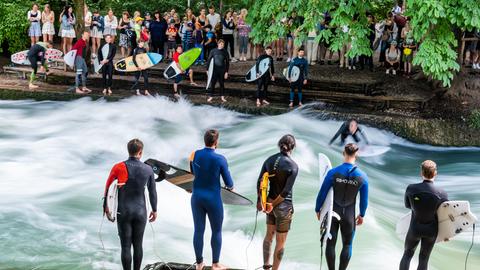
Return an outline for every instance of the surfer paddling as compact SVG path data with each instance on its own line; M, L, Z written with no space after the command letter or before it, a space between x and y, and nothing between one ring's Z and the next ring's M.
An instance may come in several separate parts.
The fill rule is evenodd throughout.
M117 226L121 244L121 258L123 269L127 269L140 270L143 256L143 238L147 220L147 210L145 192L145 188L148 188L149 199L152 210L148 217L149 222L155 222L157 215L157 196L154 172L150 166L140 161L143 153L143 143L138 139L133 139L127 145L129 156L128 160L117 164L113 167L106 183L106 187L104 196L104 212L109 219L116 214ZM111 213L112 209L107 208L107 193L114 180L117 180L118 190L118 197L117 213ZM132 259L131 248L133 245L133 269L132 266Z
M271 269L278 270L284 255L284 248L293 217L292 191L298 172L298 165L292 160L291 156L296 144L295 138L291 135L284 135L278 143L281 152L269 157L264 163L257 183L258 200L257 203L257 210L266 213L267 232L263 244L263 256L264 262L263 269ZM275 236L276 242L273 259L273 265L270 264L271 252L271 247Z
M436 163L430 160L425 160L421 166L421 175L423 179L422 183L408 185L405 195L405 207L412 210L412 218L408 232L405 241L404 252L399 269L404 270L410 269L410 263L412 258L419 243L421 242L421 247L419 257L418 270L424 270L428 269L428 265L429 257L435 244L438 232L438 223L437 210L442 203L449 200L446 192L434 186L434 181L437 174L437 167Z
M340 219L334 217L332 221L330 232L331 238L327 240L326 251L326 258L329 270L335 270L335 247L338 235L338 229L341 232L343 245L340 257L340 264L338 269L343 270L347 269L348 264L350 260L354 235L356 225L362 225L368 204L368 177L355 164L357 153L359 149L357 145L353 144L347 144L344 149L344 163L341 165L330 170L327 174L324 180L317 198L315 210L317 214L317 218L320 219L320 211L326 199L328 192L332 187L334 193L333 206L333 210ZM359 192L360 194L360 214L355 218L356 199Z
M191 199L191 203L194 225L194 233L193 242L196 258L196 270L202 270L205 266L203 255L204 234L207 214L209 220L212 232L211 240L212 256L212 270L224 270L228 268L219 263L222 244L222 229L224 212L221 194L220 176L221 176L228 190L233 190L233 181L229 171L227 161L225 157L215 152L215 150L218 146L219 132L216 130L207 130L204 137L205 148L194 152L190 158L191 171L194 175L193 190Z

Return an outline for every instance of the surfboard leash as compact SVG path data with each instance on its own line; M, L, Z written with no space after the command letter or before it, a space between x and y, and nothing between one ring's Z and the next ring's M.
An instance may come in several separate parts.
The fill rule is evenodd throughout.
M257 208L255 218L255 223L252 235L251 236L250 240L245 250L246 259L247 265L247 269L249 269L249 263L248 254L248 250L253 241L254 237L256 233L258 220L258 214L259 212Z
M166 266L169 270L172 270L168 264L160 257L156 248L155 241L156 243L156 236L154 228L151 222L149 222L150 227L152 231L153 239L153 248L155 256L161 261L159 262Z
M475 237L475 229L476 225L474 222L473 227L472 241L467 253L465 260L465 270L467 270L468 260L470 253L474 245Z

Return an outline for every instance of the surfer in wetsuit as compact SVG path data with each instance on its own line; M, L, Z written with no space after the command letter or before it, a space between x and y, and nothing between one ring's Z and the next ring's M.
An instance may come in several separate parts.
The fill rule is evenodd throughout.
M434 181L437 174L437 167L436 163L430 160L425 160L421 166L421 175L423 179L422 183L408 185L405 195L405 207L411 209L412 213L412 218L408 232L405 241L404 252L399 269L404 270L410 269L410 263L412 258L419 243L421 242L421 247L419 255L419 259L418 270L424 270L428 269L428 261L436 240L438 232L438 224L437 209L443 202L448 201L448 194L443 190L434 186Z
M358 146L354 144L347 144L344 149L344 163L341 165L330 170L327 174L324 180L317 198L315 210L319 220L321 207L324 203L330 188L333 188L334 198L333 210L341 219L333 218L330 231L331 237L327 242L325 253L329 270L335 270L335 247L338 236L338 229L341 232L343 245L340 257L339 270L346 270L351 257L352 247L356 225L362 225L368 204L368 176L355 165L358 150ZM360 195L360 214L356 217L355 209L358 192Z
M136 67L137 67L137 71L135 73L135 81L133 87L132 85L132 89L136 87L137 87L138 84L141 76L143 76L144 82L144 94L148 96L150 94L148 90L149 85L148 80L148 72L146 69L142 69L138 64L136 60L137 55L147 53L147 51L145 47L144 48L145 42L145 41L141 39L140 39L138 43L138 45L133 51L133 62ZM140 95L140 89L136 89L136 95Z
M265 50L265 54L263 54L257 59L256 64L256 70L259 71L259 66L261 61L268 58L270 62L268 70L257 80L257 99L256 103L257 107L264 105L269 105L269 102L266 100L267 96L267 92L270 82L275 81L274 73L275 73L273 57L272 56L272 49L269 45Z
M225 98L224 80L228 79L228 74L230 61L230 57L228 52L224 48L225 42L220 39L217 43L217 47L210 52L209 57L207 63L207 70L212 60L214 61L213 73L209 90L207 102L212 102L216 83L218 82L220 86L220 94L222 102L228 102ZM208 69L207 72L208 75Z
M345 122L344 122L340 128L331 140L330 139L329 145L331 145L340 135L341 139L341 145L344 145L347 137L352 136L356 143L359 143L361 140L359 135L361 135L367 144L369 144L369 141L366 135L358 125L357 121L353 119L350 120Z
M227 161L225 157L214 152L218 145L219 132L216 130L209 130L204 134L205 149L194 151L190 158L190 162L191 170L194 175L193 190L191 200L191 205L194 223L194 233L193 242L196 258L196 269L200 270L204 268L203 253L204 236L207 214L209 220L212 232L211 240L212 256L212 270L219 270L227 269L225 266L219 263L222 243L222 227L224 215L223 205L221 197L221 193L220 176L221 176L228 190L233 190L233 182L228 167Z
M113 42L113 39L111 35L106 35L105 38L106 43L102 47L98 52L98 61L103 65L102 68L103 92L101 92L105 95L111 95L112 93L111 89L113 81L113 68L114 70L113 61L116 54L116 46ZM107 55L103 55L103 51L102 50L104 46L108 46L109 50Z
M263 245L263 252L264 264L263 269L271 269L278 270L284 255L284 248L293 217L294 210L292 200L292 191L298 172L298 165L292 160L291 155L296 145L295 138L291 135L285 135L280 140L278 144L280 152L268 158L264 163L257 184L258 199L257 206L257 210L265 212L267 215L266 221L267 225L267 230ZM260 188L263 175L267 172L269 176L269 189L267 201L271 206L264 210L261 202L261 195ZM276 245L274 250L273 265L270 266L271 248L274 237L276 237Z
M133 270L139 270L141 266L143 255L143 251L142 242L147 220L147 208L145 194L145 188L148 188L150 205L152 210L148 217L149 222L155 222L157 215L157 197L154 173L151 167L140 161L143 153L143 143L137 139L132 139L127 146L130 158L128 160L117 164L113 167L107 181L104 196L104 214L109 212L106 202L106 198L109 186L117 179L118 191L118 206L116 215L118 231L121 244L121 258L123 269L128 270L132 269L132 259L131 248L133 245Z
M288 78L290 78L292 73L292 69L294 66L299 68L300 74L297 81L293 82L289 79L290 87L290 100L289 107L293 109L294 103L295 88L298 92L299 106L302 106L302 91L303 85L307 85L308 67L308 61L304 58L305 52L303 47L298 48L298 56L293 59L290 63L288 69Z
M41 62L40 71L45 73L48 69L45 59L46 61L45 56L47 49L53 48L53 43L52 45L51 41L46 41L48 42L34 44L29 50L27 54L27 57L33 70L30 77L29 86L30 89L35 89L39 87L32 82L36 79L36 75L38 70L38 62Z

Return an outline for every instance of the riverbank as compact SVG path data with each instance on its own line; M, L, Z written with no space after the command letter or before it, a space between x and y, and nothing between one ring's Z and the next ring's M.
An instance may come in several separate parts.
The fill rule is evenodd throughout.
M465 81L474 82L477 74L464 74L462 78L466 86L461 89L457 84L447 92L443 89L434 90L428 81L421 79L417 80L385 75L380 69L374 72L342 70L335 66L319 65L310 68L310 80L304 91L304 98L308 104L300 109L307 110L316 118L343 120L355 118L361 123L388 130L397 135L413 142L442 146L480 146L480 136L477 136L478 130L470 127L468 117L480 104L479 84L474 83L466 84ZM204 85L205 67L194 67L195 79L200 86L191 86L185 80L180 87L184 98L196 105L211 105L250 114L265 114L270 115L288 112L288 82L279 76L269 92L270 106L256 107L255 102L256 85L244 83L244 75L253 62L232 64L229 80L226 84L229 102L224 104L217 100L211 104L206 102ZM84 97L66 91L73 83L74 73L53 68L47 82L41 82L39 90L33 92L28 89L26 80L19 80L16 74L0 74L0 99L8 99L15 100L22 99L67 101ZM110 101L114 101L129 97L134 93L130 88L134 77L127 74L119 74L114 77L114 95L105 97L101 93L101 79L99 75L89 76L89 87L95 91L89 97L93 99L105 98ZM151 70L151 93L168 97L173 100L172 85L161 77L166 64L161 64ZM278 71L286 65L282 63L277 66Z

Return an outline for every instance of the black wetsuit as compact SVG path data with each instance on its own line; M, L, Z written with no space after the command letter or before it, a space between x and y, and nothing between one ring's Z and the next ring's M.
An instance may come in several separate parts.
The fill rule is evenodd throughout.
M274 208L272 212L267 215L267 224L276 226L276 231L280 233L285 233L289 231L292 220L293 210L292 191L298 172L298 165L286 154L280 152L270 157L264 162L257 184L258 198L261 199L260 186L264 173L268 172L270 176L269 179L269 184L268 201L273 201L279 196L285 199Z
M421 243L421 248L419 256L419 261L418 270L424 270L428 269L428 260L437 238L438 230L438 218L436 213L438 208L443 202L448 201L448 196L446 192L441 189L435 187L432 181L425 180L421 183L408 185L405 195L405 204L406 208L412 209L412 218L408 232L405 241L405 247L399 270L408 270L410 267L410 262L420 241Z
M134 157L130 157L127 161L116 164L112 169L110 176L107 182L106 191L113 180L118 179L118 195L117 224L121 245L121 258L123 269L129 270L132 269L132 259L131 248L133 245L133 270L139 270L141 266L143 255L143 251L142 242L147 220L147 216L145 192L145 187L148 188L150 204L153 212L157 212L157 197L154 174L152 168Z
M98 59L100 63L101 62L105 59L109 61L108 62L102 66L102 70L103 86L104 89L109 88L111 88L113 80L113 60L116 54L116 45L112 43L110 44L109 45L109 54L104 56L101 49L99 50L98 55ZM106 44L102 46L106 46L108 44Z
M207 68L208 68L213 58L214 62L214 68L209 91L208 95L212 97L215 91L215 86L217 82L220 84L220 95L224 97L224 79L225 73L227 73L229 69L230 58L228 53L225 49L221 49L215 48L210 52L207 64Z
M256 70L259 70L259 66L260 62L264 59L269 58L270 62L270 64L269 68L262 77L257 80L257 97L260 101L261 102L267 98L267 95L268 87L271 81L271 77L275 74L273 57L266 54L262 54L257 60L256 65Z
M359 136L360 134L368 145L369 143L368 139L365 134L360 127L357 127L357 130L352 134L349 129L350 121L346 121L348 122L344 122L340 128L331 140L330 140L329 144L332 144L340 135L341 137L341 145L345 144L345 141L348 136L352 136L356 143L359 143L361 140Z
M144 90L148 90L149 86L148 79L148 70L144 69L146 70L140 70L135 72L135 80L134 84L132 88L134 88L138 85L140 77L143 76L144 80ZM138 47L133 50L133 62L137 68L138 66L138 65L136 61L136 56L139 54L147 53L147 49Z
M36 75L38 70L38 62L41 62L42 67L43 66L45 65L45 58L46 48L38 44L34 44L30 49L27 54L28 59L30 62L34 74Z

